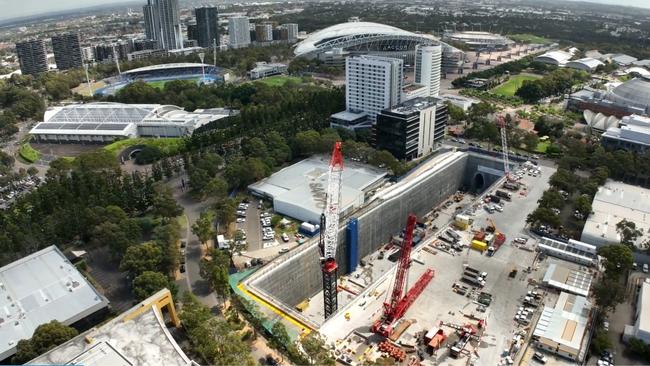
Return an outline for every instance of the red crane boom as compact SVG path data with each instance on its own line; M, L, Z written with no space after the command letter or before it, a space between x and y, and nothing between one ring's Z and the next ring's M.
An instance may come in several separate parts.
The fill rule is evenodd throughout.
M425 288L434 276L434 271L429 269L420 277L413 287L404 294L405 290L405 284L408 277L408 270L410 266L410 257L413 239L413 234L417 220L416 215L410 214L408 218L396 274L390 301L383 304L384 310L382 317L373 324L372 331L387 337L392 333L392 327L395 322L400 319Z

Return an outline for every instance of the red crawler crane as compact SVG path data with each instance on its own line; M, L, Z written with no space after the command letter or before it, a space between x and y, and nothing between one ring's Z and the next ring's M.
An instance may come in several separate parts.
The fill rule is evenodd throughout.
M390 336L393 330L393 326L404 314L425 288L434 276L434 271L429 269L420 277L413 287L404 294L405 290L405 284L408 277L408 270L410 266L410 255L412 247L413 233L417 219L415 215L410 214L408 219L397 270L395 276L395 280L392 291L390 302L384 303L384 311L382 317L373 324L372 331L386 337Z

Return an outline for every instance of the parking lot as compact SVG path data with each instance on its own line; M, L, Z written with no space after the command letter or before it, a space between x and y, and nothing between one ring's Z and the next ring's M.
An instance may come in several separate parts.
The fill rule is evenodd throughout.
M244 267L246 263L254 259L270 260L278 255L288 252L292 248L298 245L298 238L294 235L286 235L283 239L283 230L274 230L271 225L273 214L272 209L266 209L261 205L259 199L250 199L248 203L248 207L244 208L243 203L238 203L237 211L238 211L237 229L242 230L245 234L247 245L247 249L240 254L233 257L234 262L237 267Z

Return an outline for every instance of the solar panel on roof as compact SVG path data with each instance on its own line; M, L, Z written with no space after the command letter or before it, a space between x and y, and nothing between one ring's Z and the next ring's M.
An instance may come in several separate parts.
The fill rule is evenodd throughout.
M60 126L60 124L52 123L41 123L34 128L37 129L58 129Z
M123 130L129 125L127 124L103 124L98 128L101 130Z
M74 123L65 123L61 125L60 129L76 129L78 128L78 124Z
M101 125L97 123L81 123L83 124L79 124L77 128L79 130L93 130L97 129L98 125L99 126Z

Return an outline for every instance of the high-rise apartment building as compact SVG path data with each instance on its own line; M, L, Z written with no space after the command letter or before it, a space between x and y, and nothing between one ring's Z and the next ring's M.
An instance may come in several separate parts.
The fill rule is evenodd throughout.
M240 48L249 46L251 42L250 31L250 25L248 17L233 17L229 19L229 30L230 48Z
M147 39L156 40L159 38L158 35L159 27L157 24L157 19L156 14L155 7L151 0L148 0L148 2L143 8L144 21L145 35Z
M286 29L287 33L287 40L290 42L295 42L297 41L298 33L298 24L292 23L282 24L282 28Z
M273 25L269 23L262 23L260 24L256 24L255 27L255 32L256 36L255 37L256 42L269 42L273 40Z
M178 0L148 0L148 4L143 7L145 26L145 31L147 38L154 39L158 41L159 48L170 50L179 49L183 47L183 39L180 21Z
M196 8L195 13L197 25L197 39L199 47L208 48L213 46L215 39L217 46L220 46L218 16L218 8L214 7L204 7L200 8Z
M440 89L442 50L441 45L423 46L417 45L415 49L415 84L419 84L427 87L428 91L427 95L433 97L438 96Z
M362 56L350 57L346 59L346 107L347 111L356 113L361 112L367 114L370 121L374 122L378 113L384 109L393 107L401 102L401 98L403 79L403 63L402 59L364 55Z
M48 70L47 54L44 40L35 39L22 42L16 43L16 50L20 65L21 71L23 75L35 75L44 72Z
M81 49L81 42L79 33L68 33L54 36L51 38L55 60L58 70L65 70L82 67L83 63L83 57Z
M443 141L448 116L446 105L439 99L431 97L418 97L401 103L394 107L383 110L378 114L375 129L376 149L389 151L395 158L410 160L424 156L436 150L436 145Z

